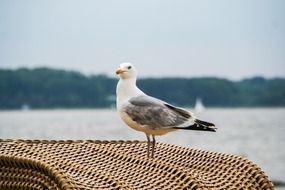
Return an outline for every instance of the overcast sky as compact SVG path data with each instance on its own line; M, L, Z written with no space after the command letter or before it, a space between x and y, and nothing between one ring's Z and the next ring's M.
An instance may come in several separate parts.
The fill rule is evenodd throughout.
M285 76L285 0L279 0L142 0L98 0L0 0L0 67L7 68L44 66L76 70L89 74L103 73L111 75L121 62L130 62L134 63L143 77L180 76L188 77L207 76L215 76L236 79L258 75L268 77Z

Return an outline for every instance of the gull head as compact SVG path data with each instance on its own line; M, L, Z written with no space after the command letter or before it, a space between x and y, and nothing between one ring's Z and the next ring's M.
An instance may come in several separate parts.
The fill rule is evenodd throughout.
M133 78L136 79L137 75L137 71L134 66L130 63L122 63L116 71L116 74L122 79L129 79Z

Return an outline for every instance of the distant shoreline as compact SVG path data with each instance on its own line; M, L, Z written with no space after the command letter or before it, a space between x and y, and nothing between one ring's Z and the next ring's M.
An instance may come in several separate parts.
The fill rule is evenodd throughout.
M0 109L22 109L26 110L31 109L77 108L104 108L115 107L116 103L116 86L118 79L102 75L96 75L86 76L79 72L53 69L49 68L37 68L33 69L21 68L22 69L10 70L0 69ZM199 99L206 108L211 107L215 108L266 107L285 107L285 78L272 78L270 79L258 76L237 81L216 77L186 78L142 78L137 81L137 86L149 95L156 97L177 106L186 107L194 107Z

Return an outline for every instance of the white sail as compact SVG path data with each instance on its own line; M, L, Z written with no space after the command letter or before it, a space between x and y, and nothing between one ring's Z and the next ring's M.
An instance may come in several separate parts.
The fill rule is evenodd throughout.
M195 108L194 106L194 108L196 112L203 112L205 110L205 106L203 105L202 100L201 98L196 98Z

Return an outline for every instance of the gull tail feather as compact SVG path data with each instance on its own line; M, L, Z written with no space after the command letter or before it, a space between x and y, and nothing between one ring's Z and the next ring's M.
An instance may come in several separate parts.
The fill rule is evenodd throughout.
M216 132L216 128L217 129L213 123L208 122L197 119L195 119L195 123L192 125L185 127L174 127L177 129L193 130L203 131L207 131Z

